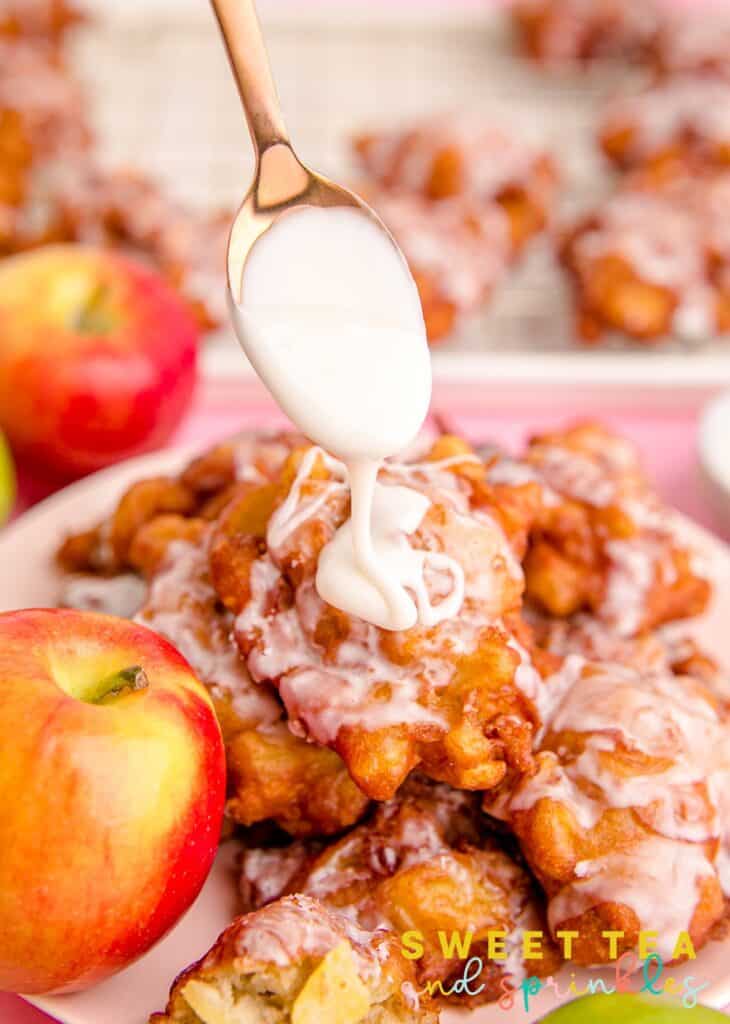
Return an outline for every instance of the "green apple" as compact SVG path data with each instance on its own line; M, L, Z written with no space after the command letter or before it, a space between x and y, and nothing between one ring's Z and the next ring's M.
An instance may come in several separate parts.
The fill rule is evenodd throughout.
M728 1017L723 1014L699 1005L691 1009L684 1008L678 1001L668 1001L658 997L645 997L629 994L608 995L598 994L579 999L563 1006L542 1019L541 1024L720 1024L728 1022Z
M16 491L16 480L14 467L9 448L2 434L0 432L0 526L6 521L9 516L15 501Z

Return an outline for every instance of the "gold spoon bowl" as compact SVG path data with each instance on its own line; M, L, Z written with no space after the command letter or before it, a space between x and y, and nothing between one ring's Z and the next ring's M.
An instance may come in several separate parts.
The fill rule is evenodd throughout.
M381 220L367 204L355 194L307 168L298 158L292 146L285 126L253 0L211 0L222 32L233 72L246 115L256 157L254 178L232 225L227 252L227 275L230 294L236 304L241 304L243 272L247 258L255 242L283 214L297 207L326 207L355 208L377 225L400 253L394 240Z

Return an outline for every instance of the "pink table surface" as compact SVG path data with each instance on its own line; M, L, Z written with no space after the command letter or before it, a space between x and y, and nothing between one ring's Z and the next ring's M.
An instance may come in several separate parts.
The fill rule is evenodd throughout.
M612 399L586 401L577 390L572 403L561 396L555 408L551 406L549 397L538 398L529 391L512 388L508 401L501 396L498 404L484 389L452 384L437 389L433 409L450 428L474 440L493 440L509 450L518 451L530 434L591 417L596 418L634 440L642 453L648 474L665 500L730 541L730 523L717 523L706 501L697 465L696 444L700 408L694 398L677 395L670 404L659 405L638 397L634 406L624 398L618 403ZM190 412L170 445L202 447L242 430L285 426L288 422L258 386L235 381L222 381L205 383L200 387ZM54 491L53 485L21 471L19 500L15 515Z
M633 439L642 451L647 469L664 498L705 526L713 528L730 540L730 523L723 529L715 522L703 498L697 469L695 447L699 411L694 403L678 403L671 408L618 409L608 405L594 410L593 415ZM559 412L537 402L529 395L517 398L507 412L503 407L490 412L478 407L473 400L459 401L458 390L451 389L448 398L437 398L436 411L449 428L475 439L492 439L509 449L518 450L530 433L584 419L586 415L573 413L561 400ZM282 425L286 422L266 399L235 382L208 384L200 389L189 415L171 444L201 447L241 430ZM17 997L0 994L0 1024L50 1024L50 1018L30 1007ZM21 473L19 512L52 491L48 484ZM490 404L486 397L481 405Z

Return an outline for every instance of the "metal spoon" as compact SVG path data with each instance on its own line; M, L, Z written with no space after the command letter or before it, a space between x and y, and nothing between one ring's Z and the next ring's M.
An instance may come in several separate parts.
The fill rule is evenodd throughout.
M233 72L245 111L256 155L254 180L234 220L228 244L227 269L229 290L234 301L240 305L244 265L254 244L282 213L298 206L339 207L357 208L383 231L397 249L396 243L379 218L357 195L307 168L296 156L285 127L253 0L211 0L223 35Z

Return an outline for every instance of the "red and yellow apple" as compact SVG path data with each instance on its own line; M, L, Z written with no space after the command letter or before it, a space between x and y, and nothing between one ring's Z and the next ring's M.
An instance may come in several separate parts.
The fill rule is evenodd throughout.
M188 306L157 272L110 251L65 244L7 258L0 267L0 424L17 452L57 476L69 478L91 472L114 462L158 447L170 436L188 406L195 383L198 330Z
M0 990L34 994L82 989L127 966L160 939L192 904L209 872L219 843L225 794L225 759L221 734L208 695L185 660L168 642L143 626L111 617L68 610L31 610L0 614Z

